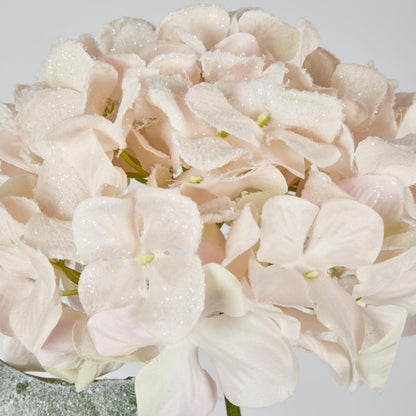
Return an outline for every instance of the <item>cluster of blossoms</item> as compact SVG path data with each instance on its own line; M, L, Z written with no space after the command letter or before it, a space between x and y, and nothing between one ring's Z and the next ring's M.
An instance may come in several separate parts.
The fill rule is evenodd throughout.
M217 6L195 6L169 15L157 30L147 21L124 17L105 26L97 37L86 35L61 43L53 49L34 85L18 85L14 104L0 105L0 148L1 170L0 201L0 330L5 336L3 356L11 365L24 370L45 370L84 389L97 377L131 361L146 363L135 379L140 416L210 414L217 401L217 386L198 361L198 349L203 350L214 363L221 390L232 403L246 407L266 407L287 398L295 389L299 371L293 348L302 348L315 354L326 364L337 381L354 391L363 381L376 390L383 388L403 332L415 333L411 318L416 312L416 103L415 94L395 93L396 85L371 66L343 63L320 46L317 31L305 20L296 29L259 9L245 9L230 13Z

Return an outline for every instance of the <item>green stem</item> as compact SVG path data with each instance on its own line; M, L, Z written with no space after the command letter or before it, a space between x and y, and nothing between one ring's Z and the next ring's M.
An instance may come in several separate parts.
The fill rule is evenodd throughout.
M66 266L64 260L59 260L55 262L51 261L52 264L60 268L65 274L74 284L78 284L79 282L80 275L81 273L77 271Z
M241 413L240 408L231 403L224 395L225 399L225 402L226 406L227 416L241 416Z
M65 290L60 292L60 295L63 296L73 296L78 295L78 290L76 289L72 290Z
M140 176L144 178L149 176L149 173L144 170L141 166L139 161L133 156L132 156L124 150L120 149L121 150L116 151L123 160L130 166L137 171L137 172Z
M134 179L144 184L148 183L147 182L147 178L146 180L141 174L134 172L126 172L127 177L133 179Z

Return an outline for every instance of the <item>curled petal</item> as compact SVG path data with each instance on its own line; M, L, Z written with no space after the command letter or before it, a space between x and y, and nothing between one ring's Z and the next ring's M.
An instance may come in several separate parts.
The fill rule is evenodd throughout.
M223 392L230 401L238 406L249 407L265 407L285 399L293 393L298 377L298 365L293 351L279 333L279 328L271 319L250 313L242 317L234 318L224 315L201 320L192 336L192 338L200 348L204 349L215 365Z
M208 416L212 411L217 401L217 395L215 383L205 370L199 365L197 350L189 341L184 341L178 344L167 346L159 356L145 366L136 377L135 388L139 414L145 416L171 416L173 411L184 416L194 414L196 408L201 416Z
M179 27L191 34L193 34L202 41L206 48L209 49L221 40L227 36L229 30L230 20L228 13L219 6L209 5L199 5L186 8L171 14L161 23L158 32L158 39L165 39L171 41L175 41L180 40L175 27Z
M219 50L225 52L230 52L237 56L251 56L260 55L260 50L256 37L248 33L235 33L228 36L224 39L217 43L211 50Z

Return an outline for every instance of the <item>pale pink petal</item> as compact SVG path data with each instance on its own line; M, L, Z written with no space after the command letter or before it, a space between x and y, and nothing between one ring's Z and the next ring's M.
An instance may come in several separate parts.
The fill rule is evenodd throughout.
M39 212L39 208L35 202L31 199L23 197L2 197L1 203L11 216L12 218L21 223L26 224L32 216Z
M195 35L183 29L182 27L177 26L173 29L179 39L185 44L189 46L195 53L199 55L204 53L205 51L206 53L206 48L203 42Z
M34 194L36 200L41 208L47 215L56 217L65 220L71 219L74 210L82 200L103 194L108 195L116 195L125 189L127 185L127 179L125 174L120 168L114 167L96 139L92 137L79 146L75 143L64 152L56 152L43 163L39 171L39 176Z
M73 220L73 232L75 244L80 256L85 262L89 262L103 258L124 257L134 252L138 245L138 231L136 227L134 215L134 201L131 199L120 199L105 197L87 199L80 203L74 213Z
M134 109L135 101L141 89L141 84L136 77L125 77L122 82L122 99L120 105L118 109L117 116L114 122L115 126L120 128L120 129L126 137L131 129L131 124L134 114L130 115L129 112L133 113L132 109Z
M358 381L354 364L350 359L346 350L338 343L334 341L332 333L317 319L316 315L302 312L294 308L285 308L284 312L296 318L301 324L301 332L299 337L295 344L297 346L316 355L319 359L327 365L332 375L339 384L348 385L351 391L357 387Z
M10 365L16 369L22 371L43 371L43 369L36 358L34 354L27 350L21 342L17 338L13 337L2 337L2 359Z
M257 256L258 260L264 262L272 263L278 266L283 266L297 261L302 255L305 241L311 226L319 210L318 207L305 200L292 196L276 196L268 200L264 206L262 214L261 227L261 241Z
M182 107L183 105L182 98L190 86L190 82L180 75L175 75L170 77L162 76L150 77L146 79L146 84L148 91L149 98L152 104L161 109L167 116L173 128L179 131L186 131L189 127L186 123L185 116Z
M358 172L362 175L369 174L390 175L399 179L404 185L409 186L416 183L416 154L414 151L416 148L416 141L412 140L409 144L398 142L397 143L386 141L376 137L372 137L363 141L358 145L356 153L356 161Z
M298 374L298 365L293 351L279 333L279 327L270 319L249 313L242 317L234 318L223 315L201 320L192 336L197 345L205 351L214 363L223 392L228 399L237 406L250 407L265 407L285 399L292 394L297 382Z
M403 204L403 185L394 176L380 175L372 175L370 174L341 180L336 183L339 187L350 195L356 200L368 206L376 211L383 219L387 228L397 223L402 218Z
M373 263L378 255L383 241L384 227L382 219L375 211L364 205L355 201L346 199L333 199L323 203L312 228L304 255L303 262L311 268L316 268L325 270L334 266L341 266L353 269L357 267Z
M203 54L200 59L202 67L204 80L211 83L220 82L238 82L253 78L259 78L263 73L264 60L260 57L254 56L238 56L228 52L214 51Z
M357 277L360 283L354 287L354 296L363 298L363 302L375 305L396 305L406 310L410 316L416 314L416 248L413 247L403 253L383 262L368 266L361 267L357 271Z
M50 334L46 341L39 350L35 351L35 354L40 363L43 367L66 368L72 368L76 367L80 364L81 359L76 352L73 342L72 333L72 329L75 322L83 317L82 313L74 310L64 305L62 312L62 315L58 323Z
M137 259L123 259L125 260L102 261L94 262L87 265L83 270L81 274L78 286L79 298L85 312L90 315L98 311L126 306L132 302L139 303L148 295L147 285L148 277L148 269L144 266L140 266Z
M244 295L242 286L238 279L231 273L229 271L217 264L212 263L204 266L206 288L205 289L205 300L204 315L209 316L218 312L223 313L229 316L237 317L245 315L249 310L247 298Z
M142 19L125 17L122 17L107 24L102 28L100 34L98 35L97 42L103 54L139 53L141 49L148 45L155 39L154 28L152 24Z
M225 52L230 52L237 56L253 56L257 55L260 56L260 49L256 37L248 33L235 33L228 36L224 39L217 43L212 49L213 51L218 50Z
M274 136L272 139L281 140L294 150L299 153L309 161L319 167L327 167L335 163L339 159L341 155L337 147L332 144L317 142L297 133L282 130L282 131L273 132Z
M84 108L84 114L97 114L101 115L104 113L107 101L117 86L118 76L116 69L112 66L106 63L96 61L91 69L87 82L86 87L83 92Z
M247 150L242 148L234 147L225 140L218 137L204 137L196 139L188 139L185 137L178 136L176 139L179 149L179 154L185 163L202 171L208 171L222 167L234 161L243 157L248 157L251 153Z
M272 96L270 100L269 109L271 116L270 128L271 132L275 123L280 131L283 126L289 129L294 128L297 132L301 131L303 135L318 139L327 143L331 143L339 133L341 128L343 117L343 107L342 102L333 96L306 91L288 90L284 90L277 94Z
M172 343L177 342L187 336L197 322L202 312L204 305L204 274L199 259L195 256L167 256L159 255L149 264L144 266L149 284L148 295L140 301L121 308L103 310L94 314L88 321L88 327L90 334L98 353L105 356L122 355L130 353L138 348L150 345Z
M250 10L242 14L238 21L239 32L244 32L252 34L256 37L262 53L270 52L274 59L278 61L289 61L295 56L299 47L299 34L296 29L277 18L260 10Z
M327 328L334 332L338 343L347 349L350 359L353 361L362 344L364 335L364 323L362 310L354 298L339 285L336 280L329 277L325 274L321 274L318 278L314 279L309 282L310 286L310 295L315 305L314 309L317 317ZM348 319L344 318L348 315Z
M365 310L365 326L366 330L363 345L358 355L356 362L356 367L361 378L373 389L380 392L383 388L393 364L393 363L406 320L407 315L405 310L396 306L384 305L382 306L368 306Z
M82 44L74 41L65 41L54 48L45 63L42 71L40 75L40 80L46 82L53 87L68 88L81 92L86 84L88 75L93 65L93 59L85 50Z
M409 134L415 134L416 132L416 104L413 104L407 109L403 118L400 122L399 127L397 133L397 137L400 138L405 136Z
M202 41L207 49L209 49L225 37L228 33L230 22L229 14L221 7L212 5L199 5L192 6L170 14L161 24L158 31L158 39L164 39L172 41L180 40L175 27L179 27L196 36Z
M197 253L201 260L203 264L212 263L212 262L220 264L224 260L225 254L225 240L224 236L219 228L216 224L204 224L201 241Z
M334 198L344 198L351 199L351 196L345 192L332 181L330 176L324 173L319 171L316 167L312 166L308 173L308 177L305 183L301 194L302 198L307 200L311 202L316 205L320 206L329 199Z
M137 350L128 355L116 356L103 356L98 353L88 331L87 324L88 320L85 318L79 320L74 324L72 333L74 346L78 354L83 360L90 361L112 362L116 361L120 361L124 363L128 362L132 362L136 363L141 362L147 362L156 357L159 353L158 349L154 346L145 347Z
M27 222L24 237L26 242L33 247L42 251L48 258L61 259L70 259L75 260L77 256L76 250L72 235L72 223L69 221L64 221L54 218L49 217L44 214L39 212L31 216L30 220Z
M178 74L183 76L188 79L193 83L199 83L201 78L200 71L201 71L197 61L197 57L193 55L174 53L170 53L157 56L149 62L148 67L158 69L161 75L170 76Z
M219 131L224 131L254 145L258 145L258 141L263 135L262 131L255 121L244 115L232 107L220 90L208 83L201 83L189 89L185 97L186 103L193 113L213 126Z
M238 213L236 207L236 203L226 196L222 196L205 202L199 205L199 211L201 215L201 222L210 224L231 221L235 219Z
M148 187L136 191L135 209L143 224L140 237L141 244L148 250L158 252L181 250L187 253L193 253L197 251L202 233L202 226L197 205L189 198L185 197L174 190L166 190Z
M160 55L180 53L180 54L191 55L195 54L195 51L189 46L180 41L157 40L143 47L143 48L140 52L140 57L147 62L149 62L156 58Z
M313 304L308 294L308 286L306 280L301 274L294 270L290 269L279 269L272 267L266 267L262 266L254 259L250 259L249 268L249 278L252 290L255 298L258 302L273 305L304 307L312 307Z
M320 43L320 39L319 34L314 26L308 21L302 19L297 26L299 34L299 47L294 58L290 61L300 67L302 66L307 56L315 51L318 47Z
M29 165L24 159L21 153L23 145L22 140L16 133L12 132L0 127L0 157L2 161L2 170L3 174L6 174L5 169L5 165L9 164L13 166L29 172L34 172L34 167Z
M325 49L319 47L309 55L307 56L303 65L306 70L312 77L315 84L321 86L326 87L330 87L331 78L337 66L340 62L338 58L337 58Z
M29 145L32 151L42 156L41 150L39 141L48 133L62 121L80 114L82 107L82 96L78 92L68 89L45 89L40 92L32 99L31 99L19 113L17 120L17 126L22 135L29 141Z
M44 255L26 246L22 246L23 252L30 260L37 274L35 282L29 295L25 298L16 303L10 313L10 325L15 335L29 351L36 351L42 346L60 318L62 311L61 303L52 266Z
M195 414L196 408L201 416L206 416L212 413L217 401L217 395L215 383L206 371L202 369L199 363L197 349L188 340L177 344L167 346L159 356L145 366L136 376L135 389L139 414L145 416L170 416L173 412L182 416L191 416Z
M356 101L363 104L371 117L374 115L384 99L387 91L387 82L384 76L378 71L370 67L356 64L350 64L344 63L337 66L331 80L331 86L336 88L340 98L344 98L352 101Z
M16 197L33 198L33 189L36 183L36 178L32 175L26 174L28 175L19 175L9 178L4 182L0 186L0 198L11 197Z
M260 230L254 218L250 205L245 205L241 211L240 215L233 223L228 233L226 243L226 265L232 261L238 256L248 250L256 244L260 237Z

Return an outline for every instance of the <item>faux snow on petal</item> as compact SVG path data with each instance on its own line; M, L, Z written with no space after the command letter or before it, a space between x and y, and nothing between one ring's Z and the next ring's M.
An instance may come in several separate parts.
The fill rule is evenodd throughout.
M278 266L283 266L297 261L302 255L305 241L310 228L319 209L318 207L305 200L292 196L282 196L273 197L269 199L264 206L262 214L261 235L261 242L257 255L258 261L272 263Z
M171 41L181 40L175 29L179 27L187 31L188 33L196 35L204 44L207 49L209 49L225 37L228 33L230 23L230 19L227 11L218 6L212 5L197 5L180 10L169 15L161 24L158 31L158 39L165 39Z
M216 137L205 137L197 139L187 139L184 137L177 137L176 139L179 146L179 154L185 163L202 171L208 171L219 168L244 156L248 156L250 154L248 150L231 146L226 140Z
M134 201L131 199L120 199L105 197L94 198L88 199L80 203L74 213L73 220L73 232L75 244L80 256L85 262L89 262L100 259L118 257L125 257L136 250L138 243L138 231L136 228L134 216Z
M44 66L43 71L40 76L41 80L46 82L53 87L68 88L81 92L86 84L88 74L93 65L93 60L85 50L82 44L72 41L65 41L53 49Z
M103 54L113 54L134 53L139 54L141 50L155 39L154 28L152 24L142 19L125 17L122 17L107 24L103 27L97 39L98 44Z
M187 253L195 253L198 248L202 231L202 226L197 206L190 198L185 197L174 190L168 190L146 187L148 188L137 190L135 203L137 215L141 218L142 224L142 228L140 231L140 240L143 247L152 252L160 252L181 250Z
M173 415L190 416L195 414L196 409L198 409L198 415L207 416L211 413L217 401L217 395L215 383L205 370L199 365L197 350L188 340L181 343L167 346L159 356L145 366L136 376L135 389L139 414L143 416L168 416Z
M263 72L264 61L261 57L253 56L248 57L244 56L237 56L228 52L215 51L213 52L208 52L201 56L200 60L202 67L204 80L211 83L220 82L236 82L254 78L259 78Z
M298 374L298 366L295 355L285 339L280 336L278 327L271 319L250 313L242 317L234 318L224 315L203 319L199 323L192 337L198 346L204 349L215 365L222 389L226 397L237 406L248 407L265 407L286 399L292 394L297 382Z
M190 88L185 98L186 103L193 113L215 127L220 131L224 131L258 147L258 140L264 135L256 122L245 116L231 106L219 89L212 85L207 83L202 83Z
M373 263L378 255L383 241L384 227L381 217L372 209L356 201L345 199L332 199L322 204L310 233L303 260L304 264L312 269L317 268L323 270L336 266L341 266L354 269L357 267Z
M256 37L248 33L235 33L228 36L224 39L217 43L211 50L219 50L225 52L230 52L237 56L251 56L260 55L260 50Z

